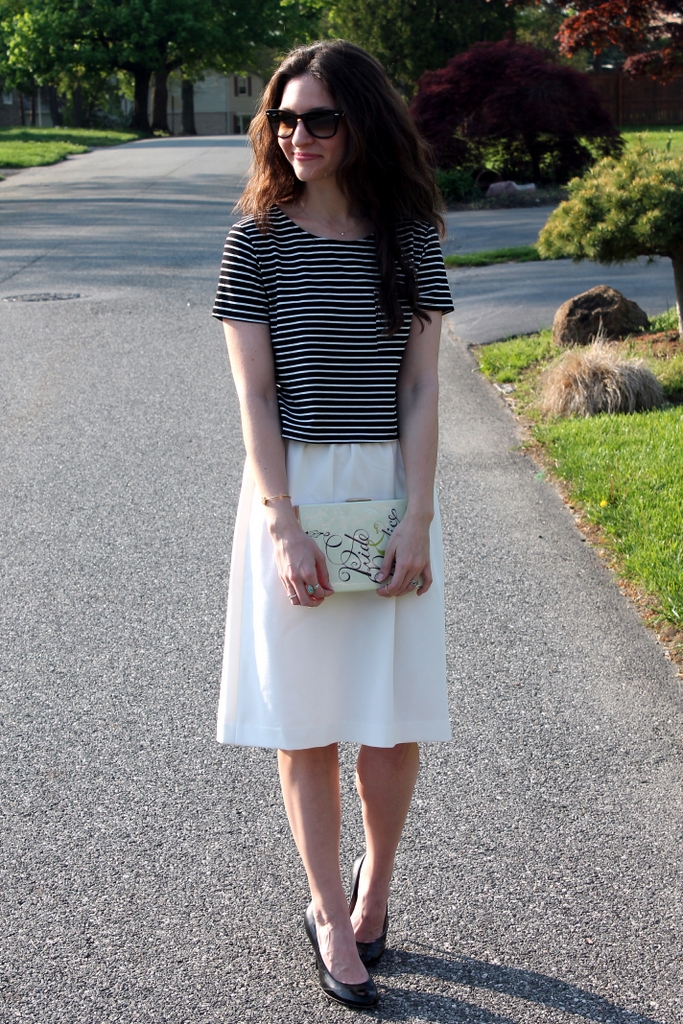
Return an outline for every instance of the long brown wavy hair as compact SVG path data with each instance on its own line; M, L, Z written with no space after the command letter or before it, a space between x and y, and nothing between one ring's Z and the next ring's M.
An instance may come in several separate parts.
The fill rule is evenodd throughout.
M423 325L430 317L420 306L415 271L401 247L397 231L402 221L417 220L434 225L442 238L445 226L439 212L441 201L432 170L429 147L419 135L406 104L389 81L381 65L363 49L341 39L297 47L288 54L270 79L249 130L254 154L251 177L238 205L245 214L253 214L260 231L268 232L268 214L273 205L298 200L305 186L296 176L268 125L265 109L279 107L287 82L306 73L322 81L339 107L344 110L348 133L347 151L337 173L337 183L353 207L373 223L379 281L379 301L390 337L403 325L402 299Z

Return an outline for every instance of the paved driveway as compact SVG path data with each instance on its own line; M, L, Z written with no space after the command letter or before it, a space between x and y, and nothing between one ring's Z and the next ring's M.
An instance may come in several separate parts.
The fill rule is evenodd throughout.
M322 1001L302 923L307 891L279 798L272 751L219 748L213 738L230 538L242 458L238 412L218 326L208 316L222 240L247 159L239 140L154 141L92 154L0 185L3 279L0 283L1 470L0 747L1 763L0 1020L24 1024L342 1022L349 1014ZM448 570L447 620L453 743L425 747L418 790L398 859L391 908L391 947L376 975L383 996L376 1020L409 1022L679 1024L683 1016L681 977L681 703L673 669L574 527L571 515L516 445L515 426L505 406L476 372L464 344L444 341L440 487ZM343 752L345 821L341 852L348 865L361 844L349 748ZM1 297L77 292L79 299L3 302Z

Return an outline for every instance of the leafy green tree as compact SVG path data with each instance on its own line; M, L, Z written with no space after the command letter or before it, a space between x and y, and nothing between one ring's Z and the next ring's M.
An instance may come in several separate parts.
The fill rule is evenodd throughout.
M551 51L561 63L565 63L577 70L586 71L590 63L590 53L585 50L579 50L572 58L560 53L558 42L556 37L565 19L565 14L555 3L544 0L544 2L528 5L516 10L515 25L515 40L519 43L532 45L538 48Z
M0 0L0 63L6 71L4 77L18 88L20 80L33 81L37 86L47 86L53 120L57 124L56 96L58 92L67 97L74 125L80 126L88 110L92 110L111 88L110 78L115 68L110 50L100 32L96 17L96 3L75 0Z
M245 74L252 72L267 79L283 53L295 45L312 41L324 34L322 23L325 11L324 0L246 0L229 3L221 2L212 5L212 18L199 48L186 48L181 68L182 134L196 134L194 123L194 84L201 79L207 69L228 74Z
M90 0L92 21L97 37L107 50L112 67L130 72L134 80L134 102L131 126L141 131L150 131L147 104L150 81L155 76L152 129L168 130L166 116L168 75L188 60L194 60L204 48L211 50L215 42L216 22L215 10L225 6L224 1L212 5L209 0Z
M80 12L77 5L64 3L47 3L40 0L28 3L17 0L0 0L0 73L5 81L21 92L33 92L36 87L47 87L53 117L56 122L56 90L67 94L78 126L83 105L93 105L95 101L107 88L108 68L106 52L101 51L98 41L84 32L79 24ZM73 46L73 38L78 38L79 46Z
M332 32L364 47L382 62L394 84L409 98L414 94L419 79L424 71L443 67L455 55L467 49L475 42L499 40L514 30L515 12L502 0L336 0L329 9L329 27Z
M126 71L134 80L132 127L142 131L150 131L147 108L149 87L154 75L152 128L166 129L167 79L171 72L182 67L185 80L196 80L206 68L233 71L247 69L264 47L286 47L296 34L304 34L320 15L319 0L229 0L0 0L0 25L6 58L0 57L0 75L7 69L13 81L25 80L55 86L79 96L84 88L102 87L113 72Z
M642 145L628 152L619 160L609 157L600 161L582 177L572 180L569 185L569 198L553 212L539 237L538 248L542 258L570 257L576 260L588 259L608 264L629 261L641 256L659 256L671 258L673 268L679 331L683 338L683 160L649 150Z

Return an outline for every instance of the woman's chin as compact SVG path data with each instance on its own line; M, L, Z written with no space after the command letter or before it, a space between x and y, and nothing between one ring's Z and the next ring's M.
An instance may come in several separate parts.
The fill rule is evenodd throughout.
M305 163L294 163L293 168L296 176L300 181L309 182L330 177L330 171L327 167Z

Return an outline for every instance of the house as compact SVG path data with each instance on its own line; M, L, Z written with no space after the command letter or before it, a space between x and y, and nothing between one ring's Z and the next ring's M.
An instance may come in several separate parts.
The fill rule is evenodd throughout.
M21 97L17 91L3 88L1 96L0 109L0 127L18 126L22 125L22 105L25 123L30 123L31 107L32 101L34 107L36 126L50 127L52 124L45 90L38 90L35 97Z
M254 74L240 75L209 74L194 86L194 106L196 131L200 135L245 134L254 113L264 86L263 78ZM169 78L168 117L169 128L174 135L181 131L181 82L179 77L174 75Z
M194 86L195 125L199 135L244 134L247 130L264 86L264 81L259 75L227 75L210 73ZM23 97L24 120L27 125L31 123L31 105L33 101L35 123L36 127L52 127L52 122L45 89L37 89L32 101L30 97ZM170 75L168 82L168 125L173 134L180 134L182 105L181 94L181 78L177 75ZM2 101L0 105L0 126L19 126L22 122L22 99L16 90L2 91ZM130 100L122 99L122 110L127 114L132 107ZM151 118L151 89L149 114Z

